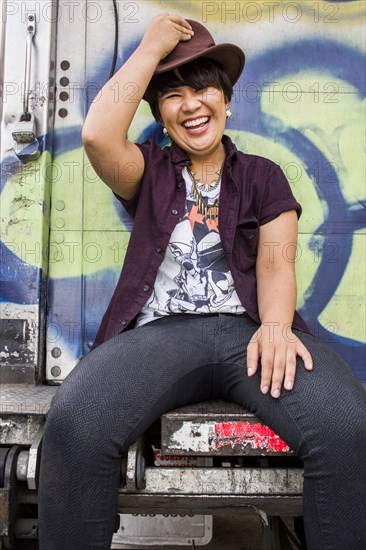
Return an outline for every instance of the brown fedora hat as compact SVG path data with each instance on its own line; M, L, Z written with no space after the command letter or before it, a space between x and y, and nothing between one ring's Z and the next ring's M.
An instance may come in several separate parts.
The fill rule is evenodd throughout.
M162 60L160 61L155 70L154 74L160 74L185 64L198 58L203 57L215 60L221 64L223 68L227 73L233 85L237 81L244 67L245 61L245 57L244 53L238 46L228 43L216 44L213 38L207 29L199 22L187 19L186 21L190 24L194 32L192 38L186 41L179 42L175 48Z

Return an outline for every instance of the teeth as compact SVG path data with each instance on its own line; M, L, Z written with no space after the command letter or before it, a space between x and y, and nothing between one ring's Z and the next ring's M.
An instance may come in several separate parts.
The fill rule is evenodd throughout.
M190 127L194 127L199 125L209 120L209 117L203 117L190 121L188 121L184 123L184 126L189 128Z

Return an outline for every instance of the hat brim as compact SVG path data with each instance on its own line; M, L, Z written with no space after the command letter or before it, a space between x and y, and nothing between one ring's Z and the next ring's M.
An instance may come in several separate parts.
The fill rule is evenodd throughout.
M243 70L245 63L245 56L243 51L236 45L227 43L223 43L208 48L178 61L177 60L167 61L165 64L163 59L157 67L154 74L161 74L186 64L196 59L203 57L215 60L220 63L223 68L227 73L233 85L237 82Z

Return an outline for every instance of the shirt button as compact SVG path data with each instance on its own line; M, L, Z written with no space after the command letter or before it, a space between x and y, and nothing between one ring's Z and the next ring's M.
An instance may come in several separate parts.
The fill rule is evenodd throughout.
M126 326L127 322L125 319L124 321L122 321L121 325L124 326Z
M157 248L155 249L157 253L161 253L162 252L162 248L158 246L159 247L155 247Z
M149 287L146 283L143 288L144 292L147 292L149 289Z
M179 181L177 184L178 189L181 189L182 187L182 182Z
M175 209L173 209L172 212L173 215L177 215L178 213L179 212Z

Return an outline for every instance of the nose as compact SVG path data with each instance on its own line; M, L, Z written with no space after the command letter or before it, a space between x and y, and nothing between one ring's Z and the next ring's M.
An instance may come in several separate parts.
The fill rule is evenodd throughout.
M181 106L183 111L190 112L192 112L198 109L201 105L201 97L198 93L193 90L192 91L188 91L183 97L182 105Z

